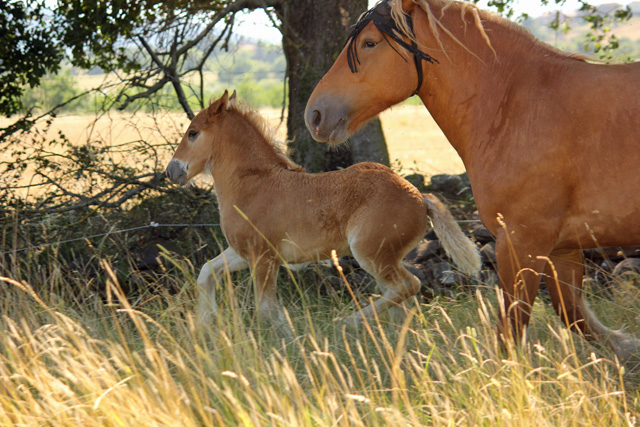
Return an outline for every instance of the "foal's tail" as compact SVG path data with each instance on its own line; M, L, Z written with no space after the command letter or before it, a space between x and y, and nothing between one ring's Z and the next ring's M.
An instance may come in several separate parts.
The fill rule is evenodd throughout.
M464 234L446 206L437 198L430 194L422 194L427 206L427 213L430 218L436 233L442 245L446 252L460 269L466 274L472 277L477 277L479 273L481 265L481 258L477 246Z

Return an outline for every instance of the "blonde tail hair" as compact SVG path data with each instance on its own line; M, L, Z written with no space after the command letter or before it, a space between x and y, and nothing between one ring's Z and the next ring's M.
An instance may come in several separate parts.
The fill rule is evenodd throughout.
M474 278L478 277L481 266L481 260L478 248L462 231L446 206L438 199L432 195L422 194L427 206L427 213L431 220L434 230L446 252L460 269L464 273Z

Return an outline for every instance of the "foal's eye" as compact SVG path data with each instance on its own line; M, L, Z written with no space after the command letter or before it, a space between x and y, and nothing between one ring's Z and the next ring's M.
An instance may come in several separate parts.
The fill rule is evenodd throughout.
M198 135L198 132L194 130L189 130L187 134L189 139L191 140L195 139Z

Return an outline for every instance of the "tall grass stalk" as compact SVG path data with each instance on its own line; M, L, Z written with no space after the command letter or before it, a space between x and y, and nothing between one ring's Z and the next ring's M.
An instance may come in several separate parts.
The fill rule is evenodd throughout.
M195 280L192 265L173 258L171 275L163 279L173 281L178 293L158 292L162 285L128 300L109 262L101 262L106 283L104 293L81 301L74 300L64 275L51 268L47 285L6 277L0 278L0 308L4 315L0 323L0 425L85 425L89 426L314 425L377 426L385 425L552 426L636 425L640 409L637 372L619 363L607 349L594 347L562 328L548 304L536 304L526 345L504 351L498 346L495 329L496 293L489 287L455 300L440 298L427 304L415 302L405 323L397 326L377 317L359 331L344 330L340 321L350 309L312 290L311 284L295 283L299 289L283 294L293 338L256 325L252 316L249 275L230 274L220 282L221 312L209 329L196 329L193 312ZM640 314L639 290L634 286L621 286L618 296L591 302L601 316L620 322L620 312L626 310L631 332L640 332L631 322Z

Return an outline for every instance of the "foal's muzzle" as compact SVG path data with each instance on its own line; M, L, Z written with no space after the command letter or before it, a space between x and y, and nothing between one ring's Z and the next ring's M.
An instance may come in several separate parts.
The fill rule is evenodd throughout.
M166 172L168 178L174 183L180 185L185 185L187 182L187 171L182 162L175 160L171 160L168 165Z

